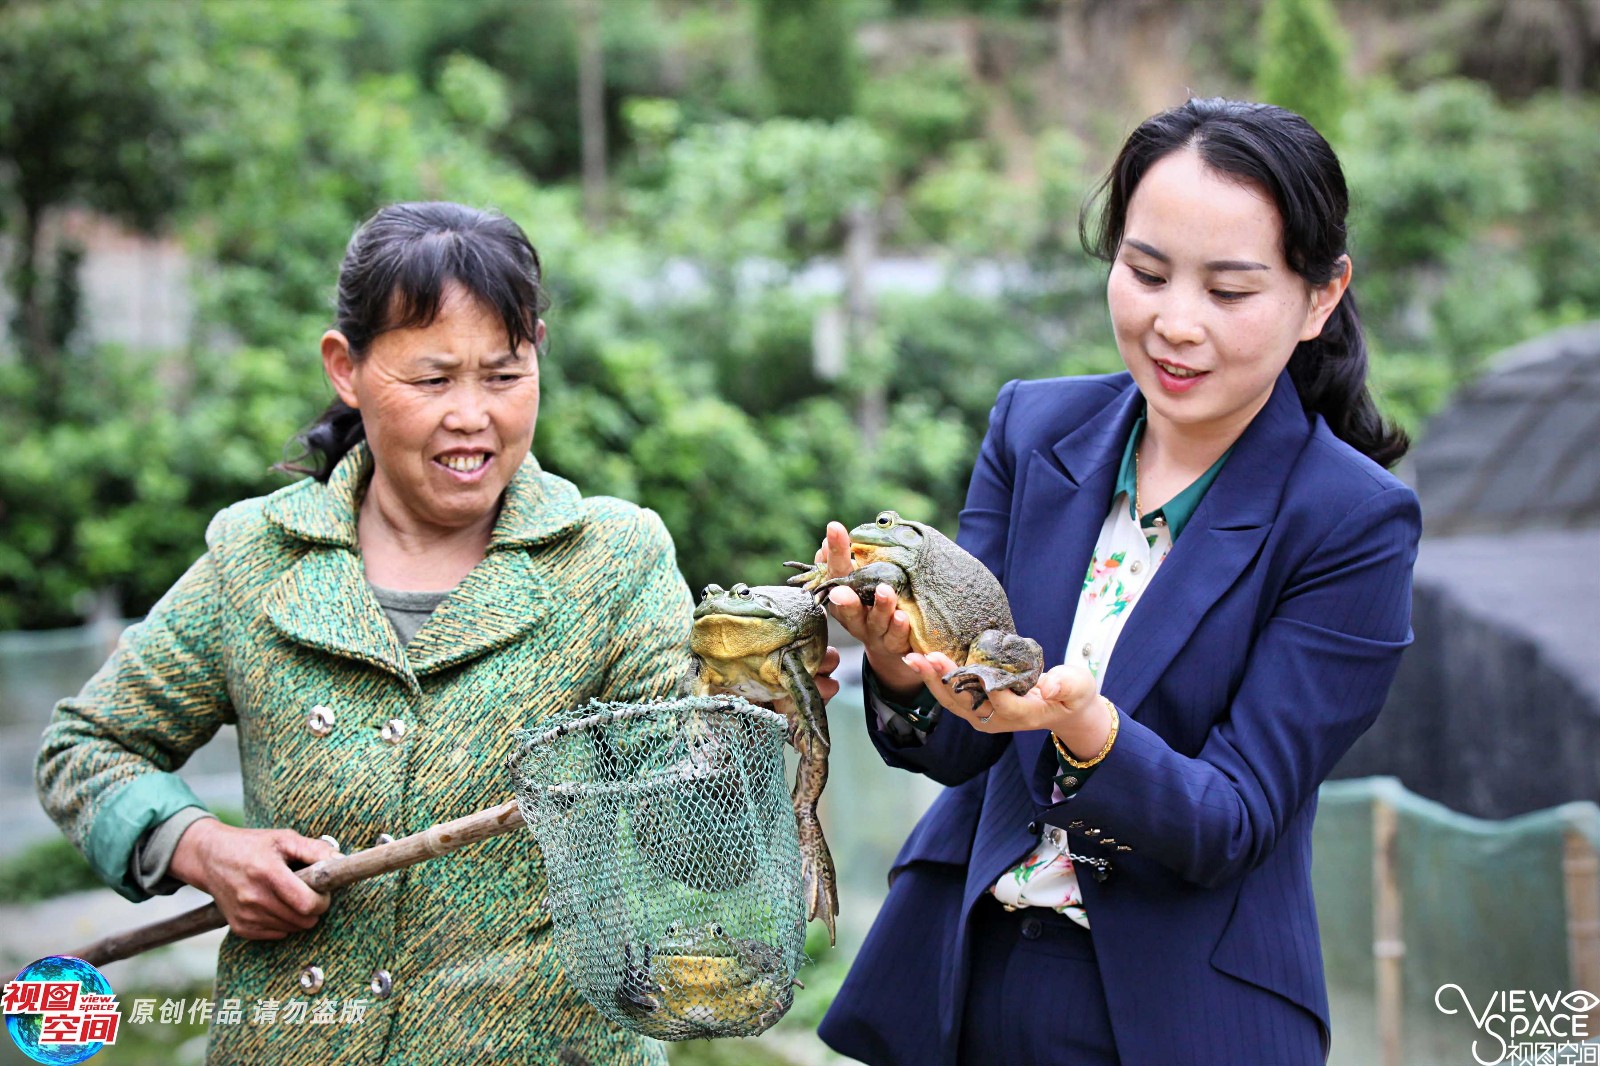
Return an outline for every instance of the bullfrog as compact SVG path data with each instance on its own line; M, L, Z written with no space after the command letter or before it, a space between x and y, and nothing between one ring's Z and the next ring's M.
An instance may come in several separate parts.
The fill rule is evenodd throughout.
M1025 695L1039 679L1043 669L1043 648L1034 640L1017 635L1009 604L1001 585L985 565L930 525L902 518L896 511L887 510L849 532L853 571L841 577L829 577L827 563L785 563L801 572L789 578L789 584L808 590L820 603L834 586L851 587L869 608L879 583L892 587L909 622L911 647L919 653L942 652L959 666L943 680L972 699L974 711L986 702L990 692L1002 689Z
M792 987L805 987L798 979L790 977L782 950L761 940L731 937L718 922L699 924L673 923L655 944L646 944L636 955L631 944L624 944L624 974L616 994L617 1002L631 1016L656 1020L669 1027L674 1022L704 1028L704 1036L718 1036L721 1029L753 1017L761 1030L776 1022L792 1003Z
M816 807L827 780L830 743L824 703L813 678L827 647L827 614L809 593L785 586L750 586L740 583L727 590L715 584L706 587L695 610L690 642L691 661L682 686L688 695L733 694L784 713L789 723L789 742L801 756L792 793L802 857L802 881L807 920L822 920L833 943L838 909L836 878L831 855L820 825Z

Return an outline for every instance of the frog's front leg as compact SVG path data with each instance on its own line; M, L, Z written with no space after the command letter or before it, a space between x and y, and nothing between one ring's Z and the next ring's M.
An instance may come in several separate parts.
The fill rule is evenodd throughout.
M811 674L805 667L801 650L798 646L792 646L781 651L779 658L783 685L796 710L789 723L789 743L799 752L803 754L813 751L827 752L831 746L825 704Z
M901 599L905 598L910 587L909 576L904 569L894 563L879 561L858 568L845 575L828 579L815 585L813 589L820 603L832 587L848 587L856 592L863 606L870 608L874 603L876 587L880 584L888 584Z
M945 675L943 679L956 692L968 694L973 699L972 709L976 710L986 702L991 691L1006 689L1023 696L1036 684L1043 671L1043 655L1041 646L1032 639L998 630L986 630L969 648L965 665Z

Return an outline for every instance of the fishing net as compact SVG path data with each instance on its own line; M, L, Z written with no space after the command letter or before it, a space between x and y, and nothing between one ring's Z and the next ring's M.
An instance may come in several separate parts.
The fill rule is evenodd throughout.
M557 953L571 982L603 1015L638 1032L663 1040L756 1035L773 1025L791 1006L794 977L804 959L804 929L797 827L784 776L785 719L737 697L696 697L642 704L590 703L531 730L518 730L510 765L520 807L543 852Z

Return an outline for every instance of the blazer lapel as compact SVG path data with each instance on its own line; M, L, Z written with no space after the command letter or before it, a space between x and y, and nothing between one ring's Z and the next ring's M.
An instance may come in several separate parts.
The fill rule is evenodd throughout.
M412 668L420 677L446 669L512 643L535 626L549 612L550 587L537 568L529 551L571 535L582 526L581 495L568 481L543 472L530 454L507 489L486 556L427 621L405 649Z
M1139 409L1140 395L1129 377L1127 387L1095 415L1046 452L1035 451L1027 463L1025 481L1016 488L1022 505L1017 518L1017 535L1008 556L1006 579L1018 632L1041 642L1047 667L1063 661L1076 604L1099 531L1108 512L1123 450ZM1039 786L1031 772L1049 738L1046 730L1014 733L1012 749L1035 793ZM1043 783L1046 793L1031 796L1037 807L1050 806L1048 779Z
M412 692L419 688L407 664L405 652L367 585L362 563L356 551L337 547L315 547L300 558L268 591L264 604L265 613L282 634L299 643L377 667L401 679Z
M412 692L419 689L399 642L368 587L359 551L356 514L372 469L372 458L366 442L360 442L337 464L324 485L307 478L272 495L263 511L268 521L309 549L268 590L262 609L282 634L302 644L371 665L397 676Z
M1287 476L1310 437L1310 424L1287 372L1279 377L1268 403L1249 425L1122 630L1101 688L1124 713L1134 714L1177 653L1185 646L1209 609L1255 561L1273 523Z
M429 618L405 649L412 668L419 677L451 667L513 642L534 626L547 611L548 585L535 571L526 551L500 550L491 551Z

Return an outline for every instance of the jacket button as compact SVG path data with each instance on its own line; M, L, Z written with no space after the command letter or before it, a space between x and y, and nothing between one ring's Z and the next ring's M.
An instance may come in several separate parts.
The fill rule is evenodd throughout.
M1036 940L1041 936L1042 930L1042 924L1039 919L1030 917L1023 920L1020 930L1022 937L1028 940Z
M308 730L314 735L320 737L328 735L332 730L335 719L334 711L330 708L322 705L316 705L309 713L306 723Z
M1074 820L1069 823L1069 828L1081 828L1085 823L1081 820Z
M391 744L399 744L408 729L402 720L396 719L390 719L381 727L380 734L384 741Z
M392 977L388 970L380 969L374 971L371 977L369 988L372 993L379 998L387 998L392 992Z
M1037 835L1040 831L1040 825L1038 821L1031 821L1026 825L1027 832L1031 835Z
M380 832L374 837L373 846L382 846L393 842L395 838L390 834L386 832Z
M1080 779L1076 776L1069 775L1061 778L1061 785L1065 788L1077 788L1080 783Z
M1096 837L1100 835L1102 831L1098 828L1092 827L1085 830L1086 834L1092 837Z
M324 983L324 975L322 969L315 965L306 965L299 974L298 982L301 988L306 992L314 994L320 991Z

